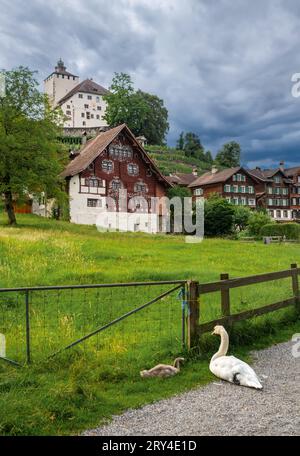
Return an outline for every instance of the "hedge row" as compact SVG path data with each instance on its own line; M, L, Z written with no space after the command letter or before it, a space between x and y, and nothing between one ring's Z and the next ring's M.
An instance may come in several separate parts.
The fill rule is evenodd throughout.
M287 239L291 239L300 240L300 224L294 223L281 223L283 224L275 223L271 223L263 226L260 231L261 236L286 236Z

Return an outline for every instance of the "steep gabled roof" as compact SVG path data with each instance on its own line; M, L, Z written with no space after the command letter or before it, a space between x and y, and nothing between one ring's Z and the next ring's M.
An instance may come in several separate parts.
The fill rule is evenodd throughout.
M300 174L300 166L295 167L286 169L285 168L285 173L288 177L292 177L298 174L299 172Z
M213 173L210 171L205 173L192 182L189 186L190 188L199 186L200 185L206 185L224 182L234 175L236 173L242 169L245 173L246 171L241 166L237 166L239 167L230 168L219 171L215 173Z
M182 185L187 186L197 179L197 175L196 177L193 173L175 173L165 177L170 182L176 185Z
M88 167L106 148L118 135L120 133L125 130L132 139L140 151L144 161L150 164L152 169L160 180L169 187L172 185L161 173L156 165L139 143L131 131L125 123L121 125L101 133L86 143L79 153L67 166L61 174L62 177L70 177L80 173Z
M87 79L78 84L71 90L62 98L58 101L58 104L61 105L75 94L80 92L85 93L99 95L105 95L109 93L109 91L100 85L96 83L92 80L91 79Z
M282 170L281 168L271 169L262 170L257 168L253 170L250 170L250 174L251 174L256 177L260 180L266 182L271 182L273 177L278 173L279 173L283 176L284 180L287 184L291 182L287 175L286 170Z

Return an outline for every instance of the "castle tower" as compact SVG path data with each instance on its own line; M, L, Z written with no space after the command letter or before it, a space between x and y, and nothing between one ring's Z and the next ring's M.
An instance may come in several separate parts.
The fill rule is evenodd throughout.
M66 71L66 67L63 62L61 58L58 61L54 71L44 80L44 92L48 95L50 103L53 107L57 105L58 101L62 98L79 83L79 77L70 73Z

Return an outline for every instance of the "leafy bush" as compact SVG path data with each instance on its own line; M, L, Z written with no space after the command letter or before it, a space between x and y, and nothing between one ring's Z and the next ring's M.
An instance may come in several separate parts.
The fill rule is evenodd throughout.
M234 219L234 206L226 200L217 196L213 196L206 201L205 200L204 217L204 221L205 235L210 236L220 236L229 234L232 232Z
M234 209L234 218L233 222L236 230L239 231L245 230L248 225L251 214L251 210L247 207L241 206L235 206Z
M276 223L270 223L272 224L267 224L262 227L260 232L261 236L286 236L287 239L295 239L300 240L300 225L295 223L286 223L282 224Z
M257 211L253 212L252 212L249 218L248 225L248 232L250 236L259 236L261 233L261 229L264 225L268 224L272 224L272 220L270 216L266 213L261 211L255 212ZM275 221L274 224L275 226Z

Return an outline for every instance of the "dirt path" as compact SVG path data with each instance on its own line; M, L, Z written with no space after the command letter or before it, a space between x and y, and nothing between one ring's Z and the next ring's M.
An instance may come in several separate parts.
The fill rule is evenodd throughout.
M253 353L253 367L262 381L264 387L263 391L258 391L233 385L220 381L214 382L204 387L197 388L187 393L181 394L170 399L157 402L136 410L130 410L120 416L115 416L110 424L93 430L87 431L84 435L152 435L156 436L163 435L191 436L202 435L300 435L300 359L292 356L292 342L275 345L268 349Z

